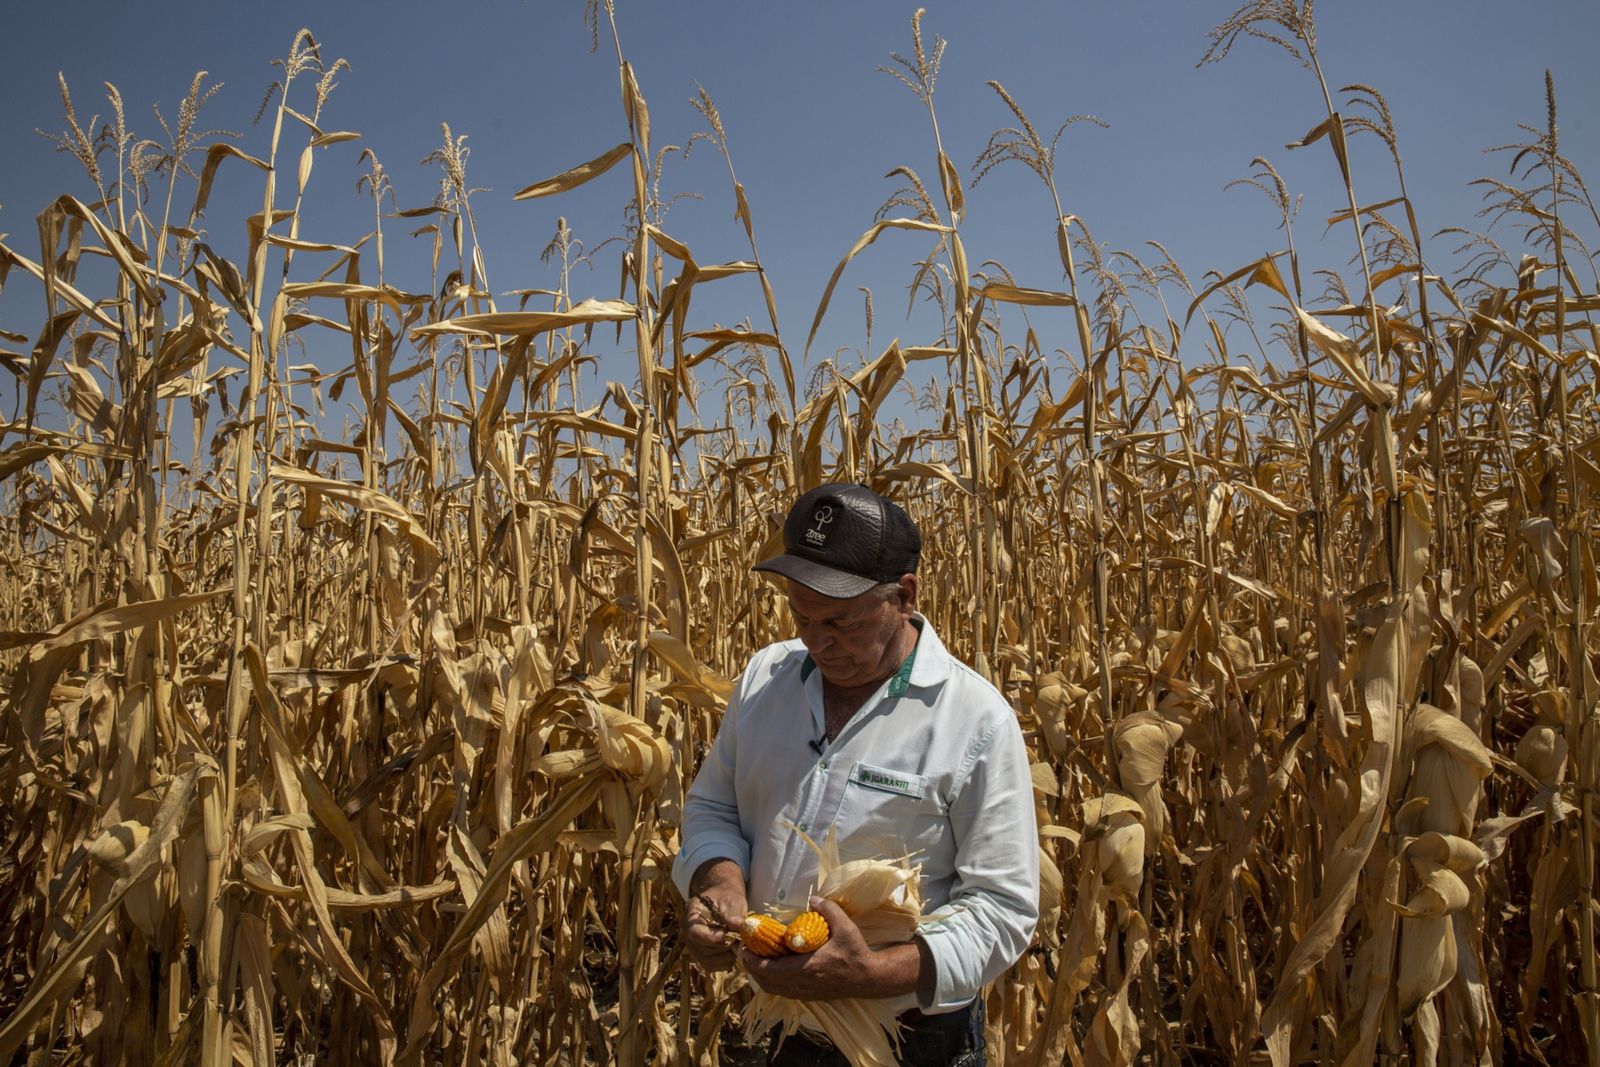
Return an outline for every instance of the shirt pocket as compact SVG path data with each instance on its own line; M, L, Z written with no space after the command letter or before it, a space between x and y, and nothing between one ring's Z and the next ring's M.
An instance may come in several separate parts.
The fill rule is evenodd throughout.
M895 858L909 854L915 862L942 861L955 852L947 804L940 794L935 780L916 773L859 761L851 769L835 824L839 839L842 859Z

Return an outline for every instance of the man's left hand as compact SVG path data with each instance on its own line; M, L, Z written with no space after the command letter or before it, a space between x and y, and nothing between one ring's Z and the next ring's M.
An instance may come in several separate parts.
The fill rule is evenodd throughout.
M882 998L917 989L919 950L915 942L875 950L867 944L858 927L835 902L814 896L809 905L829 923L830 939L814 952L765 959L745 949L741 956L746 969L764 991L804 1001L849 998Z

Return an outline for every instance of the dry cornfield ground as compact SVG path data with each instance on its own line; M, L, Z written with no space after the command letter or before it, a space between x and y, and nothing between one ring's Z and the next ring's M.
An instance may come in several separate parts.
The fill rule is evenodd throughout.
M532 294L502 311L483 269L459 141L437 152L444 192L399 224L382 207L390 179L369 153L374 235L357 248L322 243L299 227L317 150L352 136L321 126L337 66L297 36L261 136L249 149L199 135L200 78L164 146L135 139L115 98L109 140L70 117L63 144L86 164L90 196L64 196L0 249L0 281L49 307L36 334L5 334L19 412L0 428L0 662L7 677L0 731L0 1062L714 1064L742 983L692 970L675 935L682 907L666 878L679 807L743 657L787 630L776 591L751 576L795 490L825 478L859 479L900 497L928 534L925 609L948 643L1014 700L1034 751L1047 910L1032 950L988 995L993 1063L1600 1063L1595 923L1600 467L1595 203L1557 138L1555 97L1485 193L1501 238L1419 234L1387 106L1371 87L1327 88L1306 5L1260 0L1215 30L1212 59L1244 37L1272 36L1302 57L1328 108L1304 141L1343 177L1349 263L1301 263L1289 191L1264 161L1250 179L1284 218L1282 250L1193 283L1169 257L1109 256L1058 197L1054 144L995 86L1017 117L965 177L940 146L933 90L942 44L913 22L913 49L897 68L931 121L932 165L843 259L816 313L820 322L854 254L890 229L926 247L914 284L941 310L942 333L850 366L807 364L778 319L720 117L702 96L707 135L724 154L749 259L705 264L665 230L648 109L620 47L616 149L517 195L554 196L593 179L632 184L619 292ZM963 246L963 203L990 166L1034 172L1066 281L1035 289ZM213 183L260 183L262 208L248 222L248 254L230 263L199 238ZM433 227L432 290L407 293L384 283L381 232L394 225ZM736 327L696 321L691 292L741 281L759 296ZM583 398L577 369L601 350L636 355L638 377ZM324 390L343 393L359 430L340 436L314 415ZM910 413L898 393L912 364L945 384ZM1354 188L1353 153L1393 163L1388 189ZM1454 275L1433 267L1428 243L1469 249ZM322 375L290 361L297 343L345 367Z

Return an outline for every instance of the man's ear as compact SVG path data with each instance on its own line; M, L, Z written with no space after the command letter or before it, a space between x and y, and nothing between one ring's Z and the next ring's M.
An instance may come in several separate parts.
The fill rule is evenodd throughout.
M907 611L916 609L919 586L918 576L912 572L901 576L898 582L901 604Z

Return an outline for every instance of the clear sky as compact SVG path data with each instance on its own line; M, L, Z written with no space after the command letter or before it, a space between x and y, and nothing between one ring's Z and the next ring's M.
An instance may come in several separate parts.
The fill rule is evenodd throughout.
M426 206L437 187L437 169L417 163L439 144L441 121L469 139L469 175L494 290L552 285L553 273L537 259L561 215L591 247L620 232L630 185L622 166L574 195L516 204L515 190L591 158L627 137L610 42L592 54L581 2L374 3L100 2L8 3L0 51L0 230L18 251L38 257L33 216L63 191L94 198L78 166L33 131L63 129L55 73L67 76L81 117L108 113L100 83L116 83L139 134L160 137L151 104L171 117L197 69L226 84L204 111L202 125L242 131L242 149L264 155L268 130L250 121L297 28L310 27L327 58L350 61L324 113L324 128L358 130L363 139L318 152L302 236L348 244L370 229L370 208L354 197L360 147L371 147L390 170L401 208ZM1196 282L1206 270L1230 270L1282 245L1274 209L1255 191L1222 188L1266 155L1305 200L1297 233L1313 246L1345 199L1325 144L1285 151L1324 114L1314 79L1288 56L1260 41L1242 40L1225 62L1197 68L1208 28L1228 15L1233 2L931 1L923 28L949 41L935 99L947 151L966 178L990 133L1012 119L985 81L1001 80L1044 131L1081 112L1110 124L1069 129L1057 164L1064 203L1111 249L1162 241ZM797 355L830 272L898 183L883 175L904 163L937 188L928 118L913 94L876 68L909 49L912 5L860 0L618 0L621 40L650 106L655 145L682 144L704 124L688 102L702 84L720 108L777 296L784 336ZM1480 0L1326 0L1318 6L1321 55L1331 86L1368 82L1389 98L1424 235L1446 225L1480 226L1474 177L1505 174L1509 159L1483 150L1521 137L1516 123L1543 123L1543 71L1554 72L1565 153L1600 182L1600 70L1593 61L1600 5L1588 0L1510 4ZM972 264L1000 260L1027 286L1059 288L1050 202L1033 176L1006 166L969 192L964 232ZM905 289L926 238L894 233L851 267L810 361L865 342L858 285L873 289L877 302L876 340L929 341L922 321L905 322ZM747 256L721 160L706 145L666 170L665 191L700 194L673 207L665 227L707 263ZM220 252L239 255L243 215L260 208L260 176L230 164L207 216ZM697 296L696 325L766 318L754 285L725 283L721 296ZM0 324L34 335L44 308L36 285L15 273L0 298ZM1393 174L1375 140L1356 141L1358 196L1369 204L1395 195ZM388 224L389 281L425 290L427 253L405 247L409 219ZM591 277L575 280L579 295L616 296L618 245L609 246ZM1343 270L1353 247L1344 228L1307 258ZM347 344L327 338L318 362L348 361ZM1447 268L1452 240L1430 242L1428 256ZM1066 320L1037 319L1061 328L1045 347L1068 346Z

